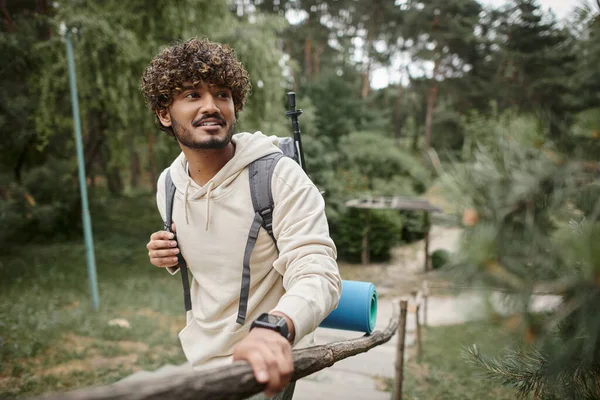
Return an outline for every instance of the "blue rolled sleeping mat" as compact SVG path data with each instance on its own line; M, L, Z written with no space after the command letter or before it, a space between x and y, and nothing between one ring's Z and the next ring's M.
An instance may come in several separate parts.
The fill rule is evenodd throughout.
M372 333L375 327L377 314L377 293L374 285L370 282L352 281L342 280L342 291L338 306L321 322L320 327L363 332Z

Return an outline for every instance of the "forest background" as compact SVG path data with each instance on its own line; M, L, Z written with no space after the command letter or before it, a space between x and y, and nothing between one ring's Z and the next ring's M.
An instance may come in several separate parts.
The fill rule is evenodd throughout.
M86 291L85 265L60 270L72 253L82 252L81 207L64 35L67 26L72 30L84 145L85 168L92 212L100 281L125 278L127 263L143 264L145 239L162 225L153 201L157 177L180 151L175 142L157 129L139 91L139 78L151 58L171 42L201 35L231 45L250 73L253 89L247 108L240 117L237 130L291 137L291 123L285 116L287 91L296 91L308 172L325 196L329 224L342 261L359 261L365 225L365 214L344 206L347 200L369 196L440 196L445 212L463 217L465 244L447 267L468 284L478 282L518 294L515 306L527 317L531 295L544 283L550 292L564 295L569 312L552 321L553 325L581 310L576 319L581 322L596 300L600 273L600 255L593 245L600 232L596 221L600 213L598 180L600 147L600 5L592 1L579 3L561 20L535 0L512 0L495 6L471 0L386 1L320 0L155 1L77 0L1 0L0 53L4 61L0 67L0 280L5 294L32 291L49 295L42 300L30 300L21 311L43 309L48 302L59 308L76 300L57 297L48 283L34 283L42 269L51 284ZM378 211L371 213L369 235L372 261L388 260L392 247L423 237L423 219L410 213ZM34 331L65 323L20 321L18 307L5 296L0 311L5 318L0 353L5 360L36 355L48 345L38 339L17 347L8 344L27 326ZM522 321L523 333L533 343L548 327L529 316ZM372 88L373 71L384 70L398 79L384 87ZM112 293L106 290L100 300L110 306ZM573 345L585 355L588 343ZM585 325L595 338L599 337L596 327ZM19 367L9 374L20 376Z

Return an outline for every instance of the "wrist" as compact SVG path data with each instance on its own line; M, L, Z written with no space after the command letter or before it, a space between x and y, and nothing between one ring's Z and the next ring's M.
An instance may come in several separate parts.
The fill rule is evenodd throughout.
M288 330L288 340L290 343L294 343L295 337L295 327L292 320L285 314L281 312L277 311L271 312L272 315L276 315L284 318L287 324Z
M257 319L252 322L250 329L259 328L270 330L278 333L285 338L291 343L293 343L294 333L293 324L289 318L281 313L274 312L272 313L264 313L260 315Z

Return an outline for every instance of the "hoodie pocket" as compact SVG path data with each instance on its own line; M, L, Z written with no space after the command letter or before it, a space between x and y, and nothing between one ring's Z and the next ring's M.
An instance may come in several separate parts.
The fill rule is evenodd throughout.
M179 336L185 356L193 367L197 367L204 363L212 361L216 359L232 356L234 346L247 335L248 329L243 327L236 331L218 330L208 330L201 327L192 315L190 318L191 312L188 312L187 321L187 325L179 332Z

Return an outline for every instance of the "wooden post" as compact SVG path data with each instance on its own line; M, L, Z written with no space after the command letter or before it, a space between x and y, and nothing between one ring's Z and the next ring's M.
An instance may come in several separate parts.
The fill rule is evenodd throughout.
M429 212L425 210L423 222L425 230L424 236L425 242L425 250L424 271L428 273L429 267L429 241L430 225Z
M361 260L363 265L366 265L370 263L369 248L369 241L368 237L370 229L369 225L370 215L370 210L365 208L365 226L363 231L362 246L362 255Z
M423 326L427 326L427 316L428 302L429 288L428 281L424 280L422 285L423 285L422 291L423 295Z
M402 398L403 375L404 357L405 342L406 324L408 304L408 301L404 300L400 302L400 318L398 328L398 337L396 357L396 369L395 384L393 400L401 400Z
M419 318L420 304L417 304L416 307L415 317L416 323L416 333L417 355L417 362L421 362L422 356L422 343L421 330L421 326Z

